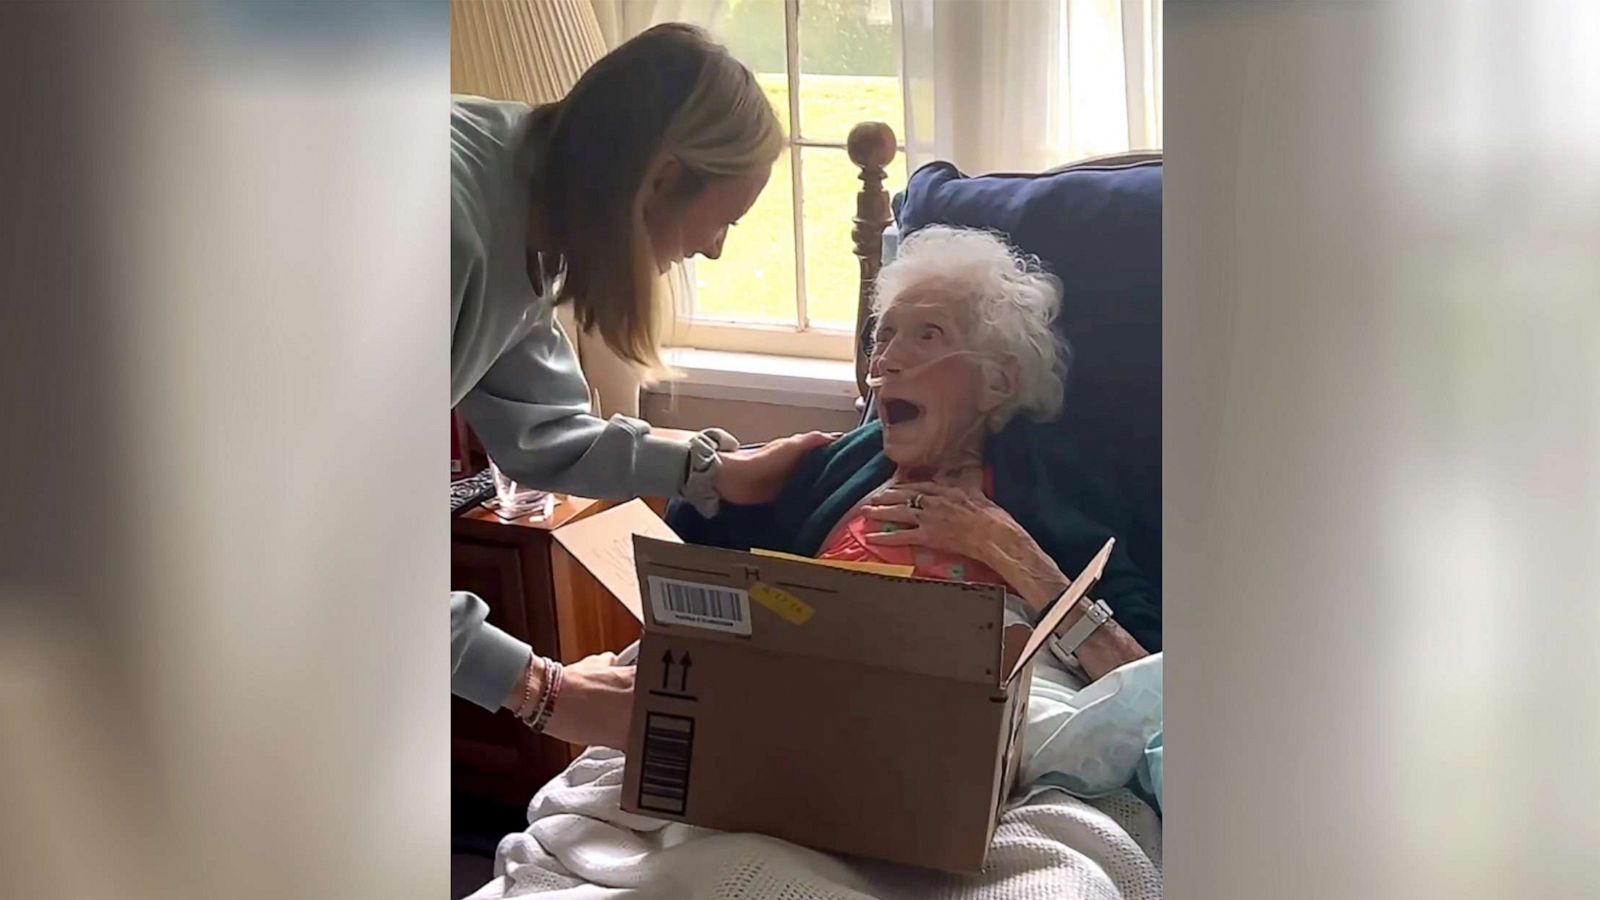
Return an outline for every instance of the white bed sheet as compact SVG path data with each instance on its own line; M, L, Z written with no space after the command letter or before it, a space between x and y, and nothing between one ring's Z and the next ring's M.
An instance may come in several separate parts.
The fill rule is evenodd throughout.
M983 874L964 876L836 857L759 835L725 833L631 815L620 810L623 757L617 751L594 749L584 754L533 799L528 829L503 839L496 856L495 879L471 897L475 900L536 896L557 900L594 900L598 898L750 900L852 900L860 898L982 900L1156 900L1162 891L1160 822L1152 809L1126 790L1089 802L1047 787L1003 815Z

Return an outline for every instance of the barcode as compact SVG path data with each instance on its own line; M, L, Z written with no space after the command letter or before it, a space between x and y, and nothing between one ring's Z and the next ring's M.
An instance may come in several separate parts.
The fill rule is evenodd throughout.
M726 631L746 635L750 635L749 593L743 590L681 581L651 576L649 580L655 615L658 621Z
M744 617L739 601L740 596L738 592L710 587L667 582L663 587L665 595L664 601L669 609L678 614L712 618L723 621L742 621Z
M694 719L683 716L647 712L643 750L643 759L638 806L642 809L684 816L686 810L694 730Z

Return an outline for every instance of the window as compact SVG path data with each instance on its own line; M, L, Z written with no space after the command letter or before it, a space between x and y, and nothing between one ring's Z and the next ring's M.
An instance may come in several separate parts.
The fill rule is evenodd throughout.
M774 167L772 179L752 210L729 232L720 261L696 259L687 266L692 297L673 338L676 344L698 347L841 359L851 359L860 271L849 233L861 182L844 146L849 131L858 121L884 120L903 138L904 116L893 0L730 0L712 30L756 74L787 133L789 146ZM885 186L891 193L903 187L907 176L903 148L889 169Z

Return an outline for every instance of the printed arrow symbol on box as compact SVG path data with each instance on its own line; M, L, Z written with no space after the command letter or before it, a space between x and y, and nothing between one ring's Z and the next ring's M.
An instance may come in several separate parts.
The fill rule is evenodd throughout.
M687 680L692 663L692 659L686 650L681 660L682 672L680 679L680 693L687 693Z
M664 663L662 690L669 690L669 685L670 673L674 664L674 660L670 650L665 651L661 661Z

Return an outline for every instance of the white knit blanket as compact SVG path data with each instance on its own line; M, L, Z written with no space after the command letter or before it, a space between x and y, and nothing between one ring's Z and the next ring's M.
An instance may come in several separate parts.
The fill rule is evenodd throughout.
M624 757L615 751L592 748L535 796L530 805L528 830L504 838L497 852L494 880L472 896L472 900L539 895L556 900L623 898L674 900L852 900L903 898L921 900L1154 900L1161 896L1160 825L1153 811L1127 791L1089 803L1055 790L1044 790L1003 814L983 873L965 877L831 856L765 836L720 832L628 814L619 809Z

